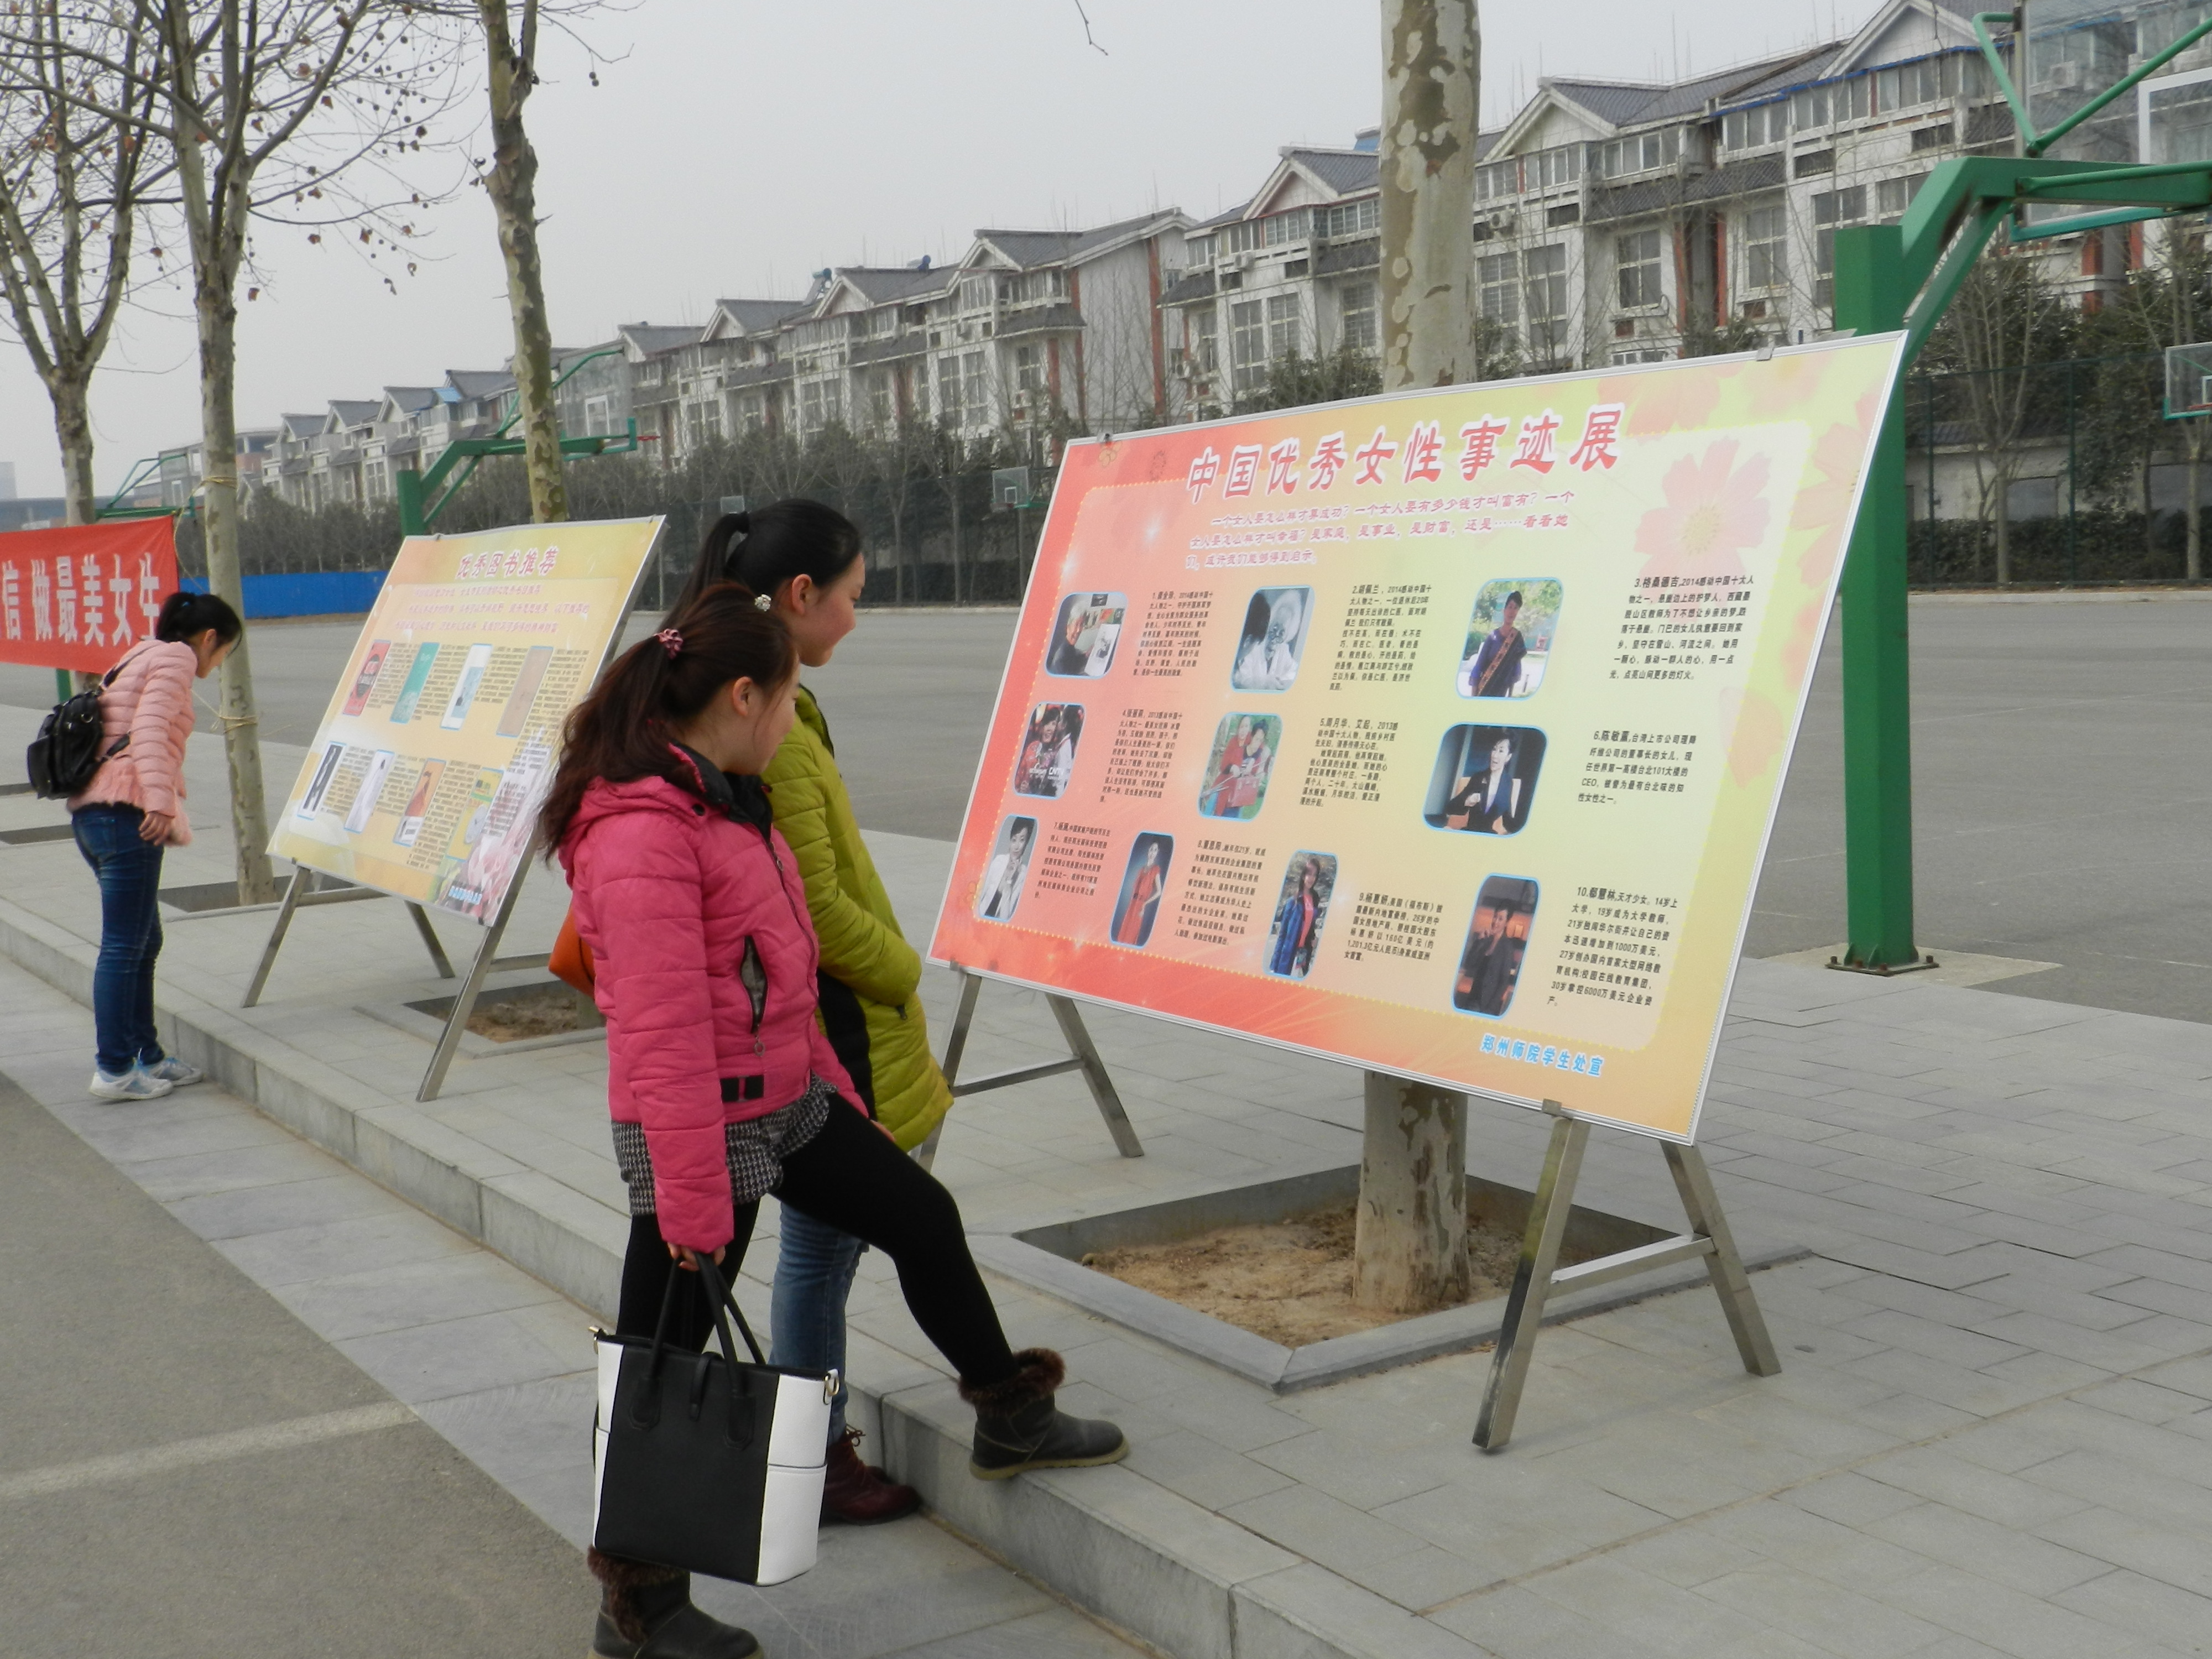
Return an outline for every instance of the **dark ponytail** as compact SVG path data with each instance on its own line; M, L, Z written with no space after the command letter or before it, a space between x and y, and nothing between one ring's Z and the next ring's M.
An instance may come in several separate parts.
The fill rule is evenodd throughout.
M790 497L747 512L722 515L707 532L693 573L677 604L681 608L717 581L734 580L773 599L789 580L804 574L821 586L828 586L843 576L863 550L861 533L846 516L821 501Z
M242 636L245 626L235 611L222 599L216 595L180 590L171 593L164 601L155 625L154 637L161 641L181 642L213 629L220 644L231 645Z
M797 649L781 620L742 585L724 581L678 605L663 629L680 638L648 637L622 653L567 720L561 759L538 821L539 848L549 856L558 848L594 778L617 783L660 775L690 788L688 771L670 747L674 732L698 716L725 687L743 678L764 689L781 689L796 674Z

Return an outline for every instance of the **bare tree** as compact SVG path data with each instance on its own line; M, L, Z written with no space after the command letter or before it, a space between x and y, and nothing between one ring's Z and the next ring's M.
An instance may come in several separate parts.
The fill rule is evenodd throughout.
M1464 383L1477 373L1472 236L1480 33L1475 0L1382 0L1383 82L1381 146L1381 301L1384 389ZM1363 1156L1356 1225L1353 1297L1361 1305L1412 1314L1463 1299L1468 1289L1465 1188L1467 1096L1377 1072L1365 1073Z
M85 35L69 43L64 96L71 107L130 131L173 157L179 208L188 244L200 370L204 477L201 512L210 588L242 610L234 397L237 289L256 222L293 223L314 244L329 228L344 226L370 258L400 258L424 195L399 180L399 156L419 149L453 96L451 42L434 31L412 0L116 0L108 11L112 36ZM242 642L222 668L221 713L232 787L232 817L241 902L274 897L249 652ZM14 46L27 36L21 10L0 17L0 44ZM118 40L130 43L133 55L117 55Z
M15 16L0 43L0 277L16 331L50 398L64 472L67 522L88 524L97 514L89 385L132 286L132 257L150 191L158 189L171 168L168 154L148 138L146 127L156 97L143 75L143 46L134 32L82 0L44 0ZM112 72L86 60L80 49L88 46L122 65Z

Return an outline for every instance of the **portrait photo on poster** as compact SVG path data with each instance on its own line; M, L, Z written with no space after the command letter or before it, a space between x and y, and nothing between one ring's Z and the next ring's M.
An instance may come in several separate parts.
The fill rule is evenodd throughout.
M1281 720L1277 715L1233 713L1224 716L1218 726L1198 799L1198 810L1207 817L1245 820L1255 817L1263 805L1271 775L1280 748Z
M438 784L444 772L446 763L441 760L429 760L422 766L408 804L403 813L400 824L393 837L396 845L411 848L416 845Z
M465 724L491 659L494 647L487 642L471 645L465 659L462 671L441 721L441 729L453 731L461 729Z
M976 895L975 915L981 919L999 921L1011 921L1018 905L1036 845L1037 822L1034 817L1010 814L1003 821Z
M365 708L391 649L390 641L377 641L371 643L364 657L343 712L346 716L359 716Z
M1046 656L1046 672L1059 677L1100 678L1110 669L1127 610L1127 595L1114 591L1071 593L1063 599L1056 616L1052 644Z
M1555 578L1496 579L1484 583L1477 592L1456 678L1461 696L1523 698L1533 695L1542 684L1564 599L1564 584Z
M1463 724L1448 727L1440 742L1422 812L1431 828L1504 836L1516 834L1525 825L1533 804L1546 751L1546 734L1534 728Z
M343 743L331 743L326 746L314 776L295 815L304 819L311 819L316 816L346 747Z
M1047 799L1058 798L1066 789L1073 770L1085 714L1082 704L1038 704L1031 712L1024 732L1012 779L1012 787L1017 793Z
M1293 855L1287 865L1266 946L1265 966L1268 973L1296 980L1303 979L1310 973L1325 922L1337 874L1338 860L1330 854L1301 851Z
M392 723L404 724L412 720L423 688L440 651L440 642L433 641L424 642L418 646L400 692L394 703L391 718Z
M376 808L381 790L397 757L396 751L379 750L374 755L361 781L351 806L343 821L343 828L349 834L357 834L364 830Z
M1295 681L1310 632L1314 591L1309 586L1260 588L1249 599L1231 665L1231 689L1245 691L1279 692L1289 690Z
M1173 854L1174 838L1169 834L1146 831L1134 837L1111 920L1110 939L1117 945L1141 949L1152 938Z
M1481 885L1452 989L1452 1006L1462 1012L1490 1017L1502 1016L1511 1003L1528 945L1539 896L1538 883L1530 878L1492 874Z

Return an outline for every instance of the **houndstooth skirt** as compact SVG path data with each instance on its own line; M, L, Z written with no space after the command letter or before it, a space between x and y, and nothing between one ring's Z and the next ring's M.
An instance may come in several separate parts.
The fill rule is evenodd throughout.
M764 1115L726 1125L726 1149L734 1207L741 1209L769 1194L782 1178L782 1161L811 1142L823 1127L839 1097L833 1085L817 1076L799 1098ZM616 1157L628 1191L632 1217L657 1213L653 1176L647 1137L641 1125L617 1121L611 1124Z

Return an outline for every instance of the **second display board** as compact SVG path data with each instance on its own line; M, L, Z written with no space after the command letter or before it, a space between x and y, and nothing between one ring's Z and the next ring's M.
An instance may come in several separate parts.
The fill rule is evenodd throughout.
M964 967L1524 1103L1556 1098L1582 1114L1677 1139L1692 1136L1753 884L1897 353L1888 338L1592 375L1489 384L1068 447L932 951Z

